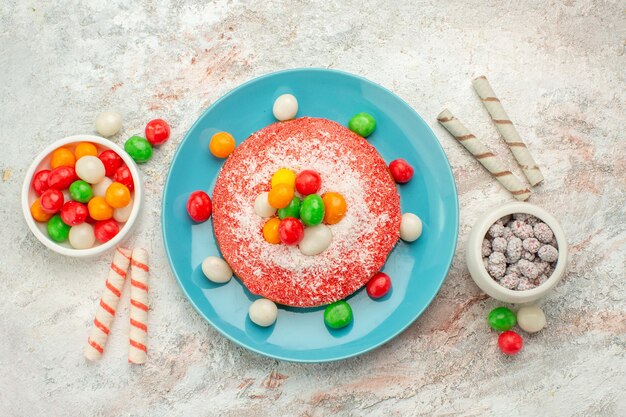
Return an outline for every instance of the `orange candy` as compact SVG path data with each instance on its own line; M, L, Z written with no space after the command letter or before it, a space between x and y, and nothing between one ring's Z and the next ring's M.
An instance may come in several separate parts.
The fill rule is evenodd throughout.
M335 224L342 220L346 213L347 207L345 200L341 194L334 192L328 192L322 195L322 200L324 204L325 209L324 220L325 223L330 225Z
M87 142L81 142L75 147L74 154L76 160L77 160L84 156L97 156L98 152L96 147L94 144Z
M280 220L274 217L268 220L263 227L263 236L266 241L272 244L277 244L281 243L280 235L279 234L279 230Z
M74 167L76 162L76 159L73 153L67 148L62 147L55 150L52 154L50 164L51 168L54 169L61 166Z
M110 219L113 215L113 208L106 202L105 198L100 196L96 196L91 199L88 203L88 208L90 217L97 221Z
M30 208L30 211L33 218L38 222L47 222L54 214L50 213L46 213L41 207L39 198L37 198L33 203Z
M278 184L269 191L268 198L268 203L273 207L278 209L283 208L289 205L294 196L295 192L293 187L289 185L284 183Z
M118 182L113 182L107 189L105 193L105 199L107 204L114 208L122 208L126 206L130 203L131 197L129 189L124 185Z
M219 158L225 158L229 156L234 150L236 145L234 139L232 135L226 132L218 132L212 136L209 147L210 151L213 155Z

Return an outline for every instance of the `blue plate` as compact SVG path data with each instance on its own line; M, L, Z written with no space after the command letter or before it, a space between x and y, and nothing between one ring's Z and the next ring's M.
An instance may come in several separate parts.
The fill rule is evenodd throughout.
M278 359L301 362L320 362L338 360L364 353L385 343L406 329L426 308L434 298L446 277L454 255L458 230L458 202L454 180L447 158L432 131L420 116L404 101L386 89L365 79L340 71L321 69L295 69L266 75L243 84L217 101L197 120L181 143L173 159L164 189L162 213L163 238L171 267L182 289L198 312L223 335L238 344L255 352ZM206 190L211 194L223 161L212 157L207 150L211 136L218 131L228 131L240 142L256 131L274 122L272 107L274 100L283 93L295 94L299 103L298 116L324 117L346 125L351 116L362 111L372 114L377 122L377 129L368 139L387 162L404 157L416 170L410 183L399 187L403 212L415 212L423 221L423 234L417 241L410 244L400 241L390 255L383 271L392 277L393 290L381 300L371 300L363 289L348 297L355 317L352 325L338 331L330 331L323 322L323 307L304 309L279 307L278 321L268 329L253 325L247 316L249 304L257 297L249 292L237 278L221 286L210 282L202 275L201 264L206 255L221 255L214 238L211 220L201 224L193 224L186 213L186 200L193 190Z

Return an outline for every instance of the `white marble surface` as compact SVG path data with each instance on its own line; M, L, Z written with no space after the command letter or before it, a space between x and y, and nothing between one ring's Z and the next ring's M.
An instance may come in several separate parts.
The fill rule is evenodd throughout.
M621 1L388 1L136 1L53 2L5 0L0 4L0 151L2 239L0 247L0 416L149 416L218 415L224 416L421 415L626 415L626 311L625 292L626 217L625 58L626 15ZM159 229L160 197L168 162L186 130L208 105L241 82L270 71L299 66L324 66L355 72L382 84L403 97L430 123L450 159L459 188L461 208L460 244L450 274L438 297L424 315L402 335L374 352L338 363L317 365L284 363L254 355L222 338L198 316L181 292L167 265ZM115 322L104 359L95 365L84 362L82 350L110 256L88 261L63 258L45 249L29 232L21 216L19 193L24 174L33 156L53 139L92 130L96 114L107 107L116 109L124 115L124 127L116 142L141 131L148 119L161 116L172 123L172 139L142 169L147 191L143 216L128 244L148 247L153 265L148 365L131 368L126 362L127 308ZM572 245L569 275L543 303L550 324L544 331L529 338L521 356L506 359L495 350L496 335L486 328L484 317L498 303L480 294L464 267L464 240L475 219L486 209L511 199L436 123L435 116L446 106L499 153L507 153L472 89L471 77L486 74L541 165L546 179L531 200L558 215Z

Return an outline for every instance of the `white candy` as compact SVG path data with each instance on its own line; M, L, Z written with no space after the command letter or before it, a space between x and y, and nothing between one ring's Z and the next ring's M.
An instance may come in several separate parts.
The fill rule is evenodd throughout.
M83 223L71 227L69 233L69 242L72 247L76 249L86 249L90 248L94 245L95 241L95 236L93 227L87 223Z
M81 179L91 184L97 184L105 178L105 168L103 162L97 157L88 155L80 158L76 163L75 167L76 175Z
M409 242L413 242L421 236L422 232L422 223L419 217L412 213L403 213L400 228L400 236L402 240Z
M96 130L98 133L105 137L109 137L114 135L120 130L122 123L122 119L120 114L116 112L112 111L105 111L98 115L95 122Z
M332 241L332 233L330 228L324 224L320 224L315 226L305 228L304 232L304 236L302 240L299 244L299 248L302 254L309 256L320 254L329 247Z
M275 303L270 300L262 298L256 300L250 305L249 310L249 316L251 321L256 324L263 327L267 327L273 325L277 318L277 307Z
M282 121L293 119L296 115L298 111L298 104L297 100L293 95L289 94L283 94L276 99L273 106L273 112L274 116L277 120Z
M268 201L268 192L265 192L258 195L254 203L254 207L255 213L259 216L263 218L268 218L274 215L277 209L271 206Z
M99 196L104 197L107 189L114 182L108 177L104 177L101 181L96 184L92 185L92 189L94 194L94 196Z
M118 208L114 209L113 213L113 217L116 221L121 223L125 223L128 219L129 218L133 208L133 200L132 198L128 205L124 206L126 207Z
M226 283L231 279L233 274L232 270L228 264L222 259L218 257L208 256L202 263L202 270L205 276L211 281L217 283Z
M521 329L529 333L534 333L539 331L543 329L546 325L546 318L544 313L538 306L534 305L529 305L520 308L517 313L517 323Z

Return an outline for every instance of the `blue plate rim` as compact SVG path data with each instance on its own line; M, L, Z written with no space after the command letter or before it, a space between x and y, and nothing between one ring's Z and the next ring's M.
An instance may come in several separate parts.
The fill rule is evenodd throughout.
M161 234L170 269L187 299L198 313L219 333L232 342L248 350L263 356L288 362L301 363L322 363L339 361L361 355L382 346L402 333L418 319L430 305L439 292L448 275L453 262L458 241L460 215L458 197L458 192L451 165L440 142L428 123L421 117L417 111L402 98L385 87L361 76L345 71L320 67L301 67L276 71L252 78L232 89L218 99L205 109L189 129L178 145L169 166L162 194L161 209ZM414 115L423 122L437 140L437 150L442 156L448 168L447 172L451 181L455 195L454 201L455 239L447 260L448 265L443 279L430 299L407 323L396 332L384 339L364 349L332 358L314 359L296 359L261 351L235 338L217 326L196 304L187 291L173 266L171 252L166 239L165 222L165 197L169 185L172 172L172 167L184 143L188 140L190 135L206 114L223 101L227 99L238 90L263 79L293 72L331 72L357 79L364 83L377 87L393 95L409 108Z

